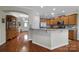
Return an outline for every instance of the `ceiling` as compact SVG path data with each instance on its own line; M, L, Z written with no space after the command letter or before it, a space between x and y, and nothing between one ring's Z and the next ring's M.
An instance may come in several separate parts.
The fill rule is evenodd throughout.
M73 13L79 11L79 6L43 6L43 9L42 7L41 9L42 5L41 7L39 6L7 6L3 7L5 6L0 6L0 10L3 10L5 12L12 12L12 11L24 13L30 15L40 15L41 18L50 18L62 15L67 15L65 14ZM54 15L51 15L51 13L54 13ZM57 10L52 10L55 8ZM63 11L65 12L62 12Z
M45 17L49 18L57 16L64 15L68 13L77 12L77 11L79 8L79 6L43 6L43 9L42 7L41 9L42 5L41 7L39 6L24 6L21 8L26 8L31 10L37 13L40 13L38 14L42 17L41 18ZM51 15L51 13L54 13L54 15ZM53 10L54 9L56 10Z
M17 12L8 12L7 15L12 15L16 17L24 17L28 18L29 16L25 14Z

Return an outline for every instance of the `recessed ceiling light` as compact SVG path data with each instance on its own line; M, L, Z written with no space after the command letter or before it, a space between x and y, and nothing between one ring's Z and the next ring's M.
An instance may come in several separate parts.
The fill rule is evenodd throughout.
M56 13L51 13L51 15L54 15Z
M63 10L62 12L64 13L66 11Z
M43 8L43 6L39 6L42 8Z
M53 11L57 10L55 9L57 8L53 8Z

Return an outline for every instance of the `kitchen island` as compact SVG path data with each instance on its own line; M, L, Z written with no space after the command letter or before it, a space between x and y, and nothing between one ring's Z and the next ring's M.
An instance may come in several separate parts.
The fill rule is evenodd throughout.
M30 35L31 37L30 38L32 39L32 43L36 44L49 49L52 50L56 48L62 47L63 46L68 45L68 40L69 42L68 37L68 29L34 29L30 30Z

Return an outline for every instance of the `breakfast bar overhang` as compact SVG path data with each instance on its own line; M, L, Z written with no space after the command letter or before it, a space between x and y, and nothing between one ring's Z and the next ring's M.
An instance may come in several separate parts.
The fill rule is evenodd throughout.
M32 43L36 44L49 49L52 50L56 48L62 47L63 46L68 45L68 40L69 42L68 37L68 29L32 29L30 32L31 40L32 38Z

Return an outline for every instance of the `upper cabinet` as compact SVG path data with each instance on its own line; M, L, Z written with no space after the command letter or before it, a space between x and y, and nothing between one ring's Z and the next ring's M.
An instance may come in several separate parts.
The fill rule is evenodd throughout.
M50 19L46 19L48 20L46 22L48 26L50 23Z
M57 25L57 23L60 19L57 17L58 18L54 18L54 24Z
M68 16L63 16L62 19L63 20L65 25L68 25Z
M78 24L77 23L77 14L72 14L74 15L69 15L69 24L74 25Z
M55 20L54 19L50 19L50 25L55 24Z
M47 19L46 18L42 19L42 22L44 22L48 25L58 25L58 22L63 22L65 26L66 25L76 25L77 23L77 14L71 14L73 15L69 15L65 16L66 15L62 16L56 17L55 18Z
M64 19L64 23L65 25L68 24L68 16L65 16Z
M57 23L57 19L53 18L52 19L48 19L47 22L48 25L56 25Z
M51 25L54 24L54 19L46 19L46 21L47 25Z

